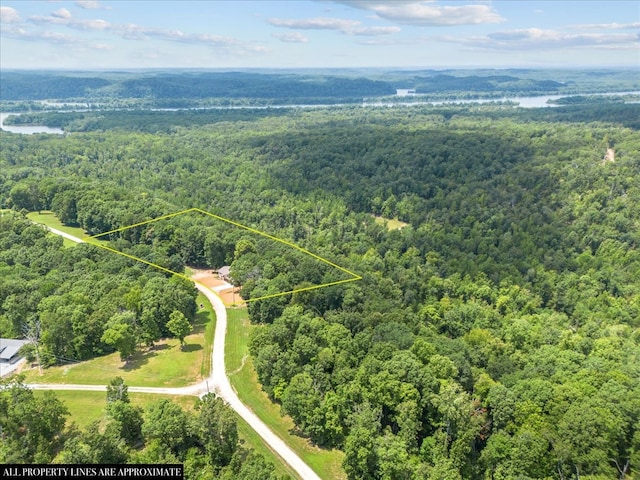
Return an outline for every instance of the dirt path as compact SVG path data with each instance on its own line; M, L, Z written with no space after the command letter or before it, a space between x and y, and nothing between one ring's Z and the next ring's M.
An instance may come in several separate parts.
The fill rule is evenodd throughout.
M205 295L211 304L216 314L216 325L213 345L211 375L203 381L186 387L175 388L143 387L129 386L129 392L156 393L175 395L194 395L202 396L212 390L220 397L226 401L232 409L236 411L267 444L274 451L302 478L306 480L320 480L319 476L279 437L252 411L240 401L226 374L225 365L225 343L227 320L227 316L225 304L217 293L207 286L194 279L195 287ZM106 391L106 386L96 385L29 384L29 388L49 390ZM80 244L83 240L55 229L48 228L51 232L62 236Z
M604 164L608 162L615 162L615 150L612 148L607 148L607 150L602 163Z
M50 232L63 237L73 242L77 243L81 243L84 241L83 240L79 238L62 231L48 226L45 226Z

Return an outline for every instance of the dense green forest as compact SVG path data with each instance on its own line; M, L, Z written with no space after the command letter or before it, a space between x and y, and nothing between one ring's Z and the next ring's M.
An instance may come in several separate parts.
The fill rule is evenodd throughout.
M29 356L38 358L44 366L83 360L116 350L126 359L134 352L137 344L145 343L151 345L162 337L173 336L168 322L173 314L192 322L196 309L196 291L191 283L178 277L168 278L153 270L144 270L136 263L87 245L80 245L72 250L63 248L61 237L47 235L46 230L6 211L0 222L0 264L3 273L0 288L3 315L0 319L0 329L2 337L32 336L29 330L40 332L37 347Z
M1 217L0 335L17 335L39 324L44 357L54 363L66 357L84 358L117 348L105 342L105 332L115 324L142 325L153 317L156 328L138 330L142 342L170 333L153 309L191 315L192 292L181 282L87 244L63 250L60 241L22 219L20 211L51 209L66 223L98 234L194 206L284 238L361 275L363 281L249 303L252 321L264 324L251 339L251 352L263 388L316 444L345 451L344 469L350 479L574 479L637 478L640 467L640 159L640 106L609 103L569 106L541 111L499 106L362 108L357 106L312 110L256 110L256 116L215 113L208 123L172 112L155 131L140 126L141 112L122 113L118 125L97 119L75 134L27 136L0 132L0 207L15 210ZM114 247L178 270L187 265L229 265L246 298L323 281L333 274L241 231L192 215L109 235ZM403 220L410 225L393 231L375 222L374 215ZM179 291L172 306L153 301ZM101 292L86 289L92 278L101 277ZM56 328L74 334L56 341Z

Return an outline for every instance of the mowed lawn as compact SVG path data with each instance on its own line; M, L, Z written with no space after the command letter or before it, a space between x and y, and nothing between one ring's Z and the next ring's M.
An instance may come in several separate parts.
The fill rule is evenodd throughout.
M69 411L69 415L67 418L67 425L74 423L81 429L85 428L94 421L101 421L105 419L106 401L106 392L78 391L54 391L55 396L64 403ZM144 410L151 404L161 400L167 398L178 404L185 410L193 410L198 398L194 396L175 396L159 394L136 393L128 392L129 399L132 405L141 406ZM41 390L34 390L35 396L42 396L45 392Z
M27 218L36 223L44 225L64 232L81 239L86 237L87 233L82 228L66 226L60 222L53 212L49 211L42 211L40 212L31 212L27 214ZM77 245L77 243L63 237L63 242L66 247Z
M241 400L293 450L323 479L345 479L346 475L341 465L345 455L339 450L330 450L322 449L312 444L308 439L292 434L296 429L292 419L287 416L280 416L280 406L270 401L267 395L261 388L248 351L248 341L252 330L257 327L250 324L246 308L232 308L227 310L228 318L225 353L226 370L232 385Z
M22 372L26 375L26 383L49 383L105 385L116 376L122 377L128 386L169 387L181 387L199 382L209 375L211 367L211 355L215 325L215 315L210 304L202 294L198 294L197 303L203 305L196 315L192 334L185 338L186 346L181 351L178 339L165 339L157 343L153 349L144 348L134 354L128 362L122 362L117 352L75 364L46 368L41 375L36 367Z

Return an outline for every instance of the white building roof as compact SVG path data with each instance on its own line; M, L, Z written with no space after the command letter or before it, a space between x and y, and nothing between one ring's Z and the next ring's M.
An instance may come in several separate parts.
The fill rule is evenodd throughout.
M18 352L23 345L30 343L26 340L0 338L0 361L10 361Z

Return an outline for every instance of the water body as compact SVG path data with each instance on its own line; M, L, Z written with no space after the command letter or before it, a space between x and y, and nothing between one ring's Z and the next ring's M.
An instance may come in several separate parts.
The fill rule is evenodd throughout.
M45 126L31 125L5 125L4 121L8 116L13 115L19 115L19 113L0 113L0 129L10 132L14 133L27 134L46 133L51 134L62 134L66 133L61 129L59 128L54 128Z
M611 92L603 93L548 95L534 96L511 97L476 99L458 99L429 101L425 100L412 102L413 101L395 102L381 102L363 103L363 106L394 106L405 105L409 106L416 105L430 105L434 106L447 105L482 104L501 102L510 102L522 108L545 108L562 106L566 106L549 102L560 98L581 96L585 97L604 96L631 95L640 95L640 91L633 91L631 92Z
M459 105L468 104L483 104L499 102L509 102L523 108L543 108L556 107L561 105L547 102L558 98L580 96L588 97L599 96L634 95L640 95L640 90L630 92L615 92L563 95L553 95L510 97L487 99L458 99L431 101L422 100L418 101L402 101L368 102L364 101L360 104L316 104L312 105L304 104L258 106L254 105L219 106L188 108L152 108L147 110L156 111L208 110L262 109L282 109L289 108L320 109L347 106L378 107L386 107L409 106L430 105L435 106L451 104ZM4 125L3 121L7 116L20 113L0 113L0 128L9 132L25 134L45 133L54 134L65 134L62 129L43 126L25 125ZM67 112L76 111L87 111L87 108L69 109L70 104L63 104L68 109L62 110L54 110ZM76 104L81 107L85 104ZM100 111L98 108L91 111Z

